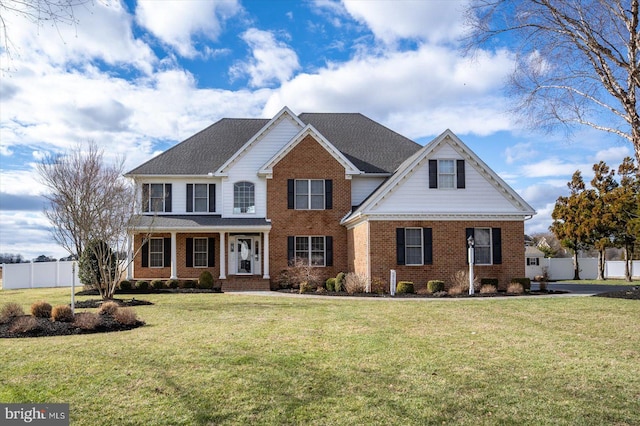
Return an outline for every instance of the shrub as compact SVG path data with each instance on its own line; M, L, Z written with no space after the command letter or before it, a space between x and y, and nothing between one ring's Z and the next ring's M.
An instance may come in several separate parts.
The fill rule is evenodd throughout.
M511 279L511 283L519 283L523 286L523 291L529 291L531 287L531 281L529 278L525 277L517 277Z
M482 294L493 294L497 293L497 288L495 285L489 284L483 284L485 285L481 285L480 292Z
M124 291L128 291L132 289L132 283L128 280L122 280L119 285L120 289Z
M299 293L309 293L315 291L317 288L317 286L315 286L310 283L306 282L303 282L299 284Z
M210 271L206 270L205 270L200 273L198 283L198 288L205 289L213 289L214 284L214 280L212 275Z
M165 284L163 280L154 280L151 282L151 286L152 288L157 290L162 289L165 287Z
M149 289L149 282L144 280L138 280L136 283L136 289L138 290L142 290L144 291Z
M481 278L480 283L481 287L484 285L491 285L497 288L498 288L499 284L499 280L496 278Z
M322 294L322 293L326 293L328 291L323 287L317 287L317 288L316 292Z
M427 283L427 289L429 293L434 293L442 291L444 291L445 288L444 281L438 280L429 280Z
M451 280L451 285L448 290L449 294L453 295L457 295L462 294L469 291L469 274L468 270L458 270L452 275ZM480 282L478 277L474 277L474 290L479 292L480 286Z
M168 288L173 289L177 289L179 286L179 280L175 279L169 279L166 284Z
M296 258L291 262L287 268L287 275L293 288L299 288L301 283L306 282L316 287L323 284L321 277L320 278L321 269L311 265L309 265L307 259L300 259Z
M413 282L405 281L401 281L397 283L396 290L396 294L413 294L415 293L414 284Z
M134 310L130 308L118 308L113 315L114 319L119 323L125 325L132 325L137 323L138 319L136 314Z
M455 285L450 287L447 291L449 295L454 296L455 296L468 293L468 286L465 288L459 285Z
M508 285L507 289L507 293L512 294L521 294L524 292L524 288L522 284L519 282L512 282Z
M101 323L101 319L99 315L95 313L91 312L82 312L77 314L76 313L74 320L73 325L84 330L93 330Z
M98 314L103 315L114 315L114 314L119 308L119 304L113 301L106 301L101 304L98 310Z
M39 328L38 322L35 317L31 316L21 316L14 320L9 328L9 332L14 333L26 333L35 330Z
M388 286L387 281L382 278L377 277L373 277L371 280L371 292L374 293L379 294L383 294L387 293Z
M52 306L48 303L44 301L34 302L31 306L31 313L34 317L45 318L50 318L51 314Z
M180 281L179 288L186 289L191 289L196 288L197 282L194 280L188 279L190 280L186 280Z
M0 324L4 324L10 322L14 318L19 317L24 315L24 311L20 305L14 302L5 303L0 311Z
M78 264L78 276L83 285L96 289L100 288L106 289L108 282L112 282L116 279L117 269L117 256L105 241L97 240L91 240L83 251L80 256ZM104 276L101 272L102 269L108 275Z
M325 283L326 289L329 291L335 291L336 278L328 278Z
M351 272L346 275L344 279L344 287L346 292L350 294L360 293L364 293L366 290L368 281L366 277L357 273Z
M339 292L343 290L344 289L345 279L345 273L341 272L337 274L336 279L335 287L335 291Z
M52 309L51 316L54 321L65 322L74 322L74 315L70 306L68 305L57 305Z

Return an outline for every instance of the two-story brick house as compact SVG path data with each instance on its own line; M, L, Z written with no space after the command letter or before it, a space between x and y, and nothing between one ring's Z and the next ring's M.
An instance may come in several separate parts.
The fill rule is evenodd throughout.
M524 221L536 212L450 131L446 131L424 147L359 114L320 113L295 115L286 107L271 119L223 119L126 174L138 187L140 211L133 237L135 258L128 275L135 279L197 278L204 268L223 281L223 289L267 289L292 259L299 258L320 268L326 278L341 272L357 272L368 277L388 278L390 269L395 269L399 280L411 280L422 286L429 279L448 279L455 271L466 268L466 242L469 235L475 235L477 275L499 279L503 287L511 278L524 276Z

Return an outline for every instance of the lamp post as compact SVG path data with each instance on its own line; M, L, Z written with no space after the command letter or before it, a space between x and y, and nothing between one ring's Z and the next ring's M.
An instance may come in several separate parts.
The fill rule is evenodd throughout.
M474 280L474 246L475 242L473 236L469 236L467 240L468 246L468 252L469 274L469 295L474 295L474 284L473 286Z

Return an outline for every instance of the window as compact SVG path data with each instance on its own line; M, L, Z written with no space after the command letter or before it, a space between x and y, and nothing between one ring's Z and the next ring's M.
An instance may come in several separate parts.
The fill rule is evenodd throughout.
M422 252L422 228L405 228L405 243L406 261L406 265L423 265Z
M234 184L234 213L255 213L255 201L254 184L250 182L239 182Z
M193 267L208 267L208 238L193 238Z
M536 258L526 258L526 265L529 266L539 266L539 258L535 257Z
M186 250L185 252L186 268L198 268L211 267L215 266L215 239L212 237L197 237L195 238L186 238Z
M474 255L476 264L492 264L492 260L491 255L492 252L491 247L491 228L477 228L474 230L474 234L475 246L474 244L475 251Z
M396 248L397 264L414 266L423 265L429 265L433 264L433 235L432 228L396 228Z
M302 210L320 210L325 209L325 180L295 180L295 209Z
M215 212L216 209L215 204L215 184L187 184L187 212Z
M164 238L151 238L149 241L149 266L153 268L160 268L164 267Z
M439 169L438 181L440 189L441 188L449 189L454 188L455 176L454 160L440 160L438 165Z
M428 166L429 182L429 188L435 189L439 188L448 189L463 189L466 187L465 176L465 160L441 159L429 160Z
M143 184L142 192L143 210L145 212L171 212L171 184L153 183L155 184Z
M301 259L305 264L309 264L313 266L325 266L325 236L305 236L303 237L295 237L295 255L296 259Z

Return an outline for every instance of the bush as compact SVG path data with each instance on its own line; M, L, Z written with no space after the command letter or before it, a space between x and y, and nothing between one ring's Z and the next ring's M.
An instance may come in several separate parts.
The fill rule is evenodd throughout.
M198 282L198 288L205 289L213 289L214 285L214 280L212 275L210 271L206 270L205 270L200 273L200 274Z
M74 315L70 306L68 305L56 305L52 310L51 316L54 321L65 322L74 322Z
M335 291L338 292L342 291L344 289L345 279L345 273L341 272L337 274L336 278L335 287Z
M31 313L34 317L45 318L50 318L51 316L52 306L48 303L44 301L39 301L31 304Z
M335 291L336 278L328 278L325 283L325 284L327 291Z
M521 294L524 292L524 288L522 284L519 282L512 282L508 285L507 289L507 293L512 294Z
M138 280L136 283L136 289L145 291L149 289L149 282L144 280Z
M171 289L177 289L179 286L179 280L173 279L171 279L166 282L167 287Z
M133 325L137 323L138 319L136 314L133 309L129 308L118 308L113 315L114 319L119 323L125 325Z
M128 280L122 280L119 285L120 289L124 291L128 291L132 289L132 283Z
M518 278L513 278L511 279L511 283L520 283L522 286L524 291L529 291L531 287L531 281L529 278L525 277L516 277Z
M437 292L444 291L445 287L445 285L444 281L438 280L429 280L427 283L427 288L428 292L432 294Z
M24 311L20 305L14 302L5 303L0 311L0 324L4 324L10 322L14 318L24 316Z
M179 288L184 289L191 289L196 288L197 282L194 280L189 280L191 279L187 280L180 281Z
M460 270L455 272L451 278L452 283L449 289L448 288L448 293L452 295L457 295L469 292L469 270ZM477 292L480 288L480 282L478 277L474 277L474 290Z
M74 320L73 325L84 330L94 330L101 323L101 319L99 315L95 313L91 312L82 312L75 315L75 319Z
M396 294L413 294L415 293L414 284L413 282L405 281L401 281L397 283L396 290Z
M366 277L357 273L351 272L346 275L344 279L344 288L346 292L350 294L363 293L366 291L368 281ZM337 277L336 282L337 284Z
M38 321L32 316L23 316L15 319L9 328L9 332L14 333L26 333L35 330L39 328Z
M497 288L495 285L489 284L483 284L485 285L481 285L480 292L482 294L493 294L497 293Z
M491 285L497 288L499 287L499 280L496 278L481 278L480 283L481 287L485 285Z
M116 302L112 301L108 301L102 303L98 310L98 314L103 315L114 315L115 312L119 309L119 305Z
M373 277L371 281L371 289L370 289L372 293L380 294L384 294L387 293L388 286L387 281L381 278L377 277Z
M163 280L154 280L151 282L151 286L152 288L157 290L165 288L165 284Z
M107 280L112 283L116 279L117 269L117 257L113 251L106 242L98 240L91 240L83 251L80 256L78 264L78 276L83 285L96 289L101 288L106 290L107 284ZM106 268L107 277L101 275L101 269Z
M304 259L295 259L288 265L286 275L290 282L291 288L299 288L301 283L305 282L316 287L321 286L323 282L320 276L321 270L322 269L308 264L308 261Z
M303 282L299 284L299 293L309 293L315 291L317 288L317 286L315 286L310 283L306 282Z

